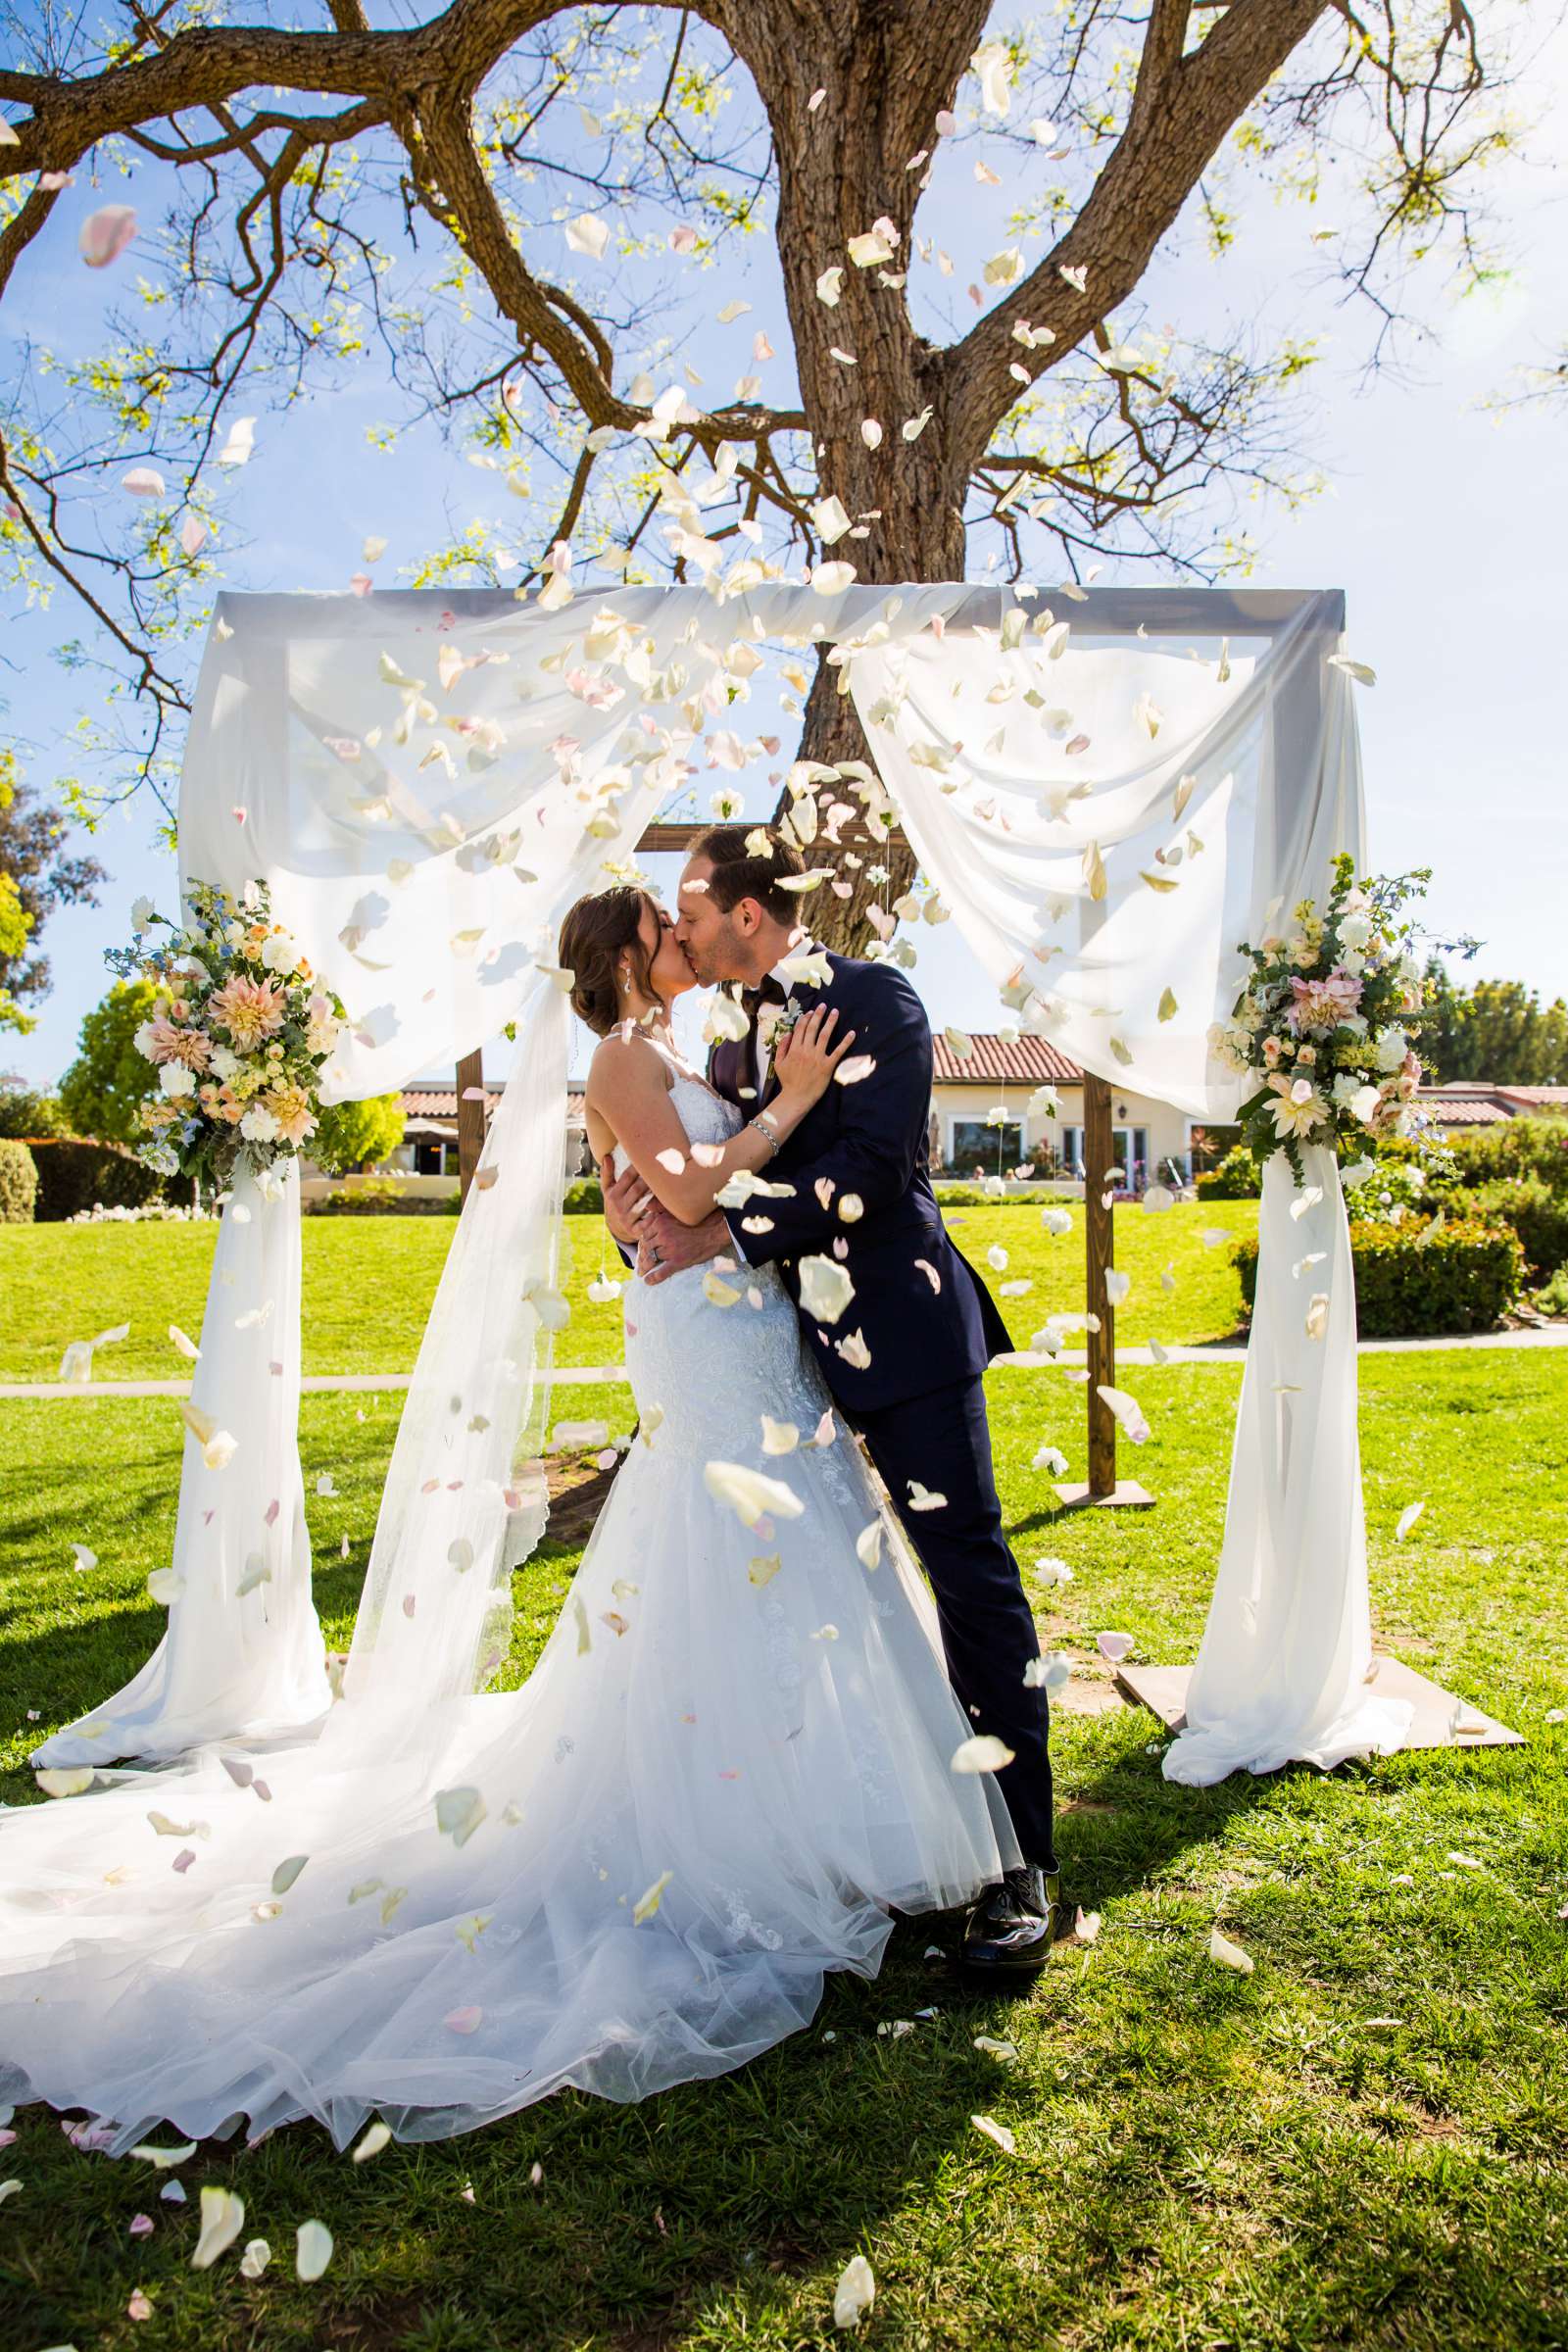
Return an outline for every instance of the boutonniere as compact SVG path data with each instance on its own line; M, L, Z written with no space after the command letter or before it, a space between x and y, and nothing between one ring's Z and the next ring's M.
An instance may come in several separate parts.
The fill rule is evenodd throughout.
M779 1038L789 1035L804 1015L804 1008L794 998L781 1004L767 1003L758 1008L758 1035L760 1048L765 1052L775 1052Z

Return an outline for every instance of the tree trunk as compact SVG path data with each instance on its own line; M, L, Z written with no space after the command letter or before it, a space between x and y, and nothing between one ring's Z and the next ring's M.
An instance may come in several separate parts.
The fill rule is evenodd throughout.
M905 168L918 149L935 145L935 113L950 102L986 19L985 0L940 0L912 37L908 15L837 0L790 0L770 10L736 9L732 36L756 79L773 126L779 169L778 248L803 403L814 448L833 453L819 482L822 496L836 495L862 537L840 538L830 552L853 563L862 583L956 581L964 577L966 459L952 448L939 355L910 329L903 291L880 281L908 269L908 241L921 173ZM902 835L872 843L861 826L846 825L841 839L860 865L842 864L843 899L824 886L808 902L808 921L824 944L861 954L872 936L864 910L884 893L864 880L866 865L886 865L891 898L907 890L915 860ZM801 756L832 764L871 758L851 702L837 693L841 672L820 662L805 714ZM861 270L849 259L848 243L886 218L899 238L889 263ZM830 306L816 292L823 271L842 270L838 303ZM915 439L905 440L903 427L932 411ZM834 347L853 355L853 367L833 357Z

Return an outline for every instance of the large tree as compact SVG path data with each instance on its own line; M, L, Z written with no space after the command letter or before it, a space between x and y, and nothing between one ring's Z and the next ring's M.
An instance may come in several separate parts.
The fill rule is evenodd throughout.
M564 8L555 0L458 0L422 24L375 26L359 0L328 0L318 26L210 20L195 0L135 0L103 14L20 11L0 93L13 110L14 143L1 147L0 302L36 245L66 265L55 210L83 167L173 188L161 224L133 247L141 298L91 361L52 369L23 346L0 450L4 543L29 591L68 586L89 619L76 660L109 664L125 780L161 782L186 691L185 633L207 606L239 411L282 401L373 354L411 415L431 415L518 492L524 589L562 544L636 578L848 557L865 580L961 578L983 549L1012 575L1078 578L1097 554L1153 558L1210 574L1246 555L1233 523L1243 499L1299 487L1292 387L1311 355L1290 336L1214 343L1139 313L1140 284L1179 222L1222 252L1235 241L1248 179L1312 199L1322 187L1349 224L1311 232L1385 335L1411 261L1445 253L1462 272L1482 267L1472 210L1477 168L1506 139L1504 32L1523 10L1494 0L1486 44L1464 0L1082 0L992 20L991 0L692 0L684 6ZM676 367L689 280L769 233L793 357L793 388L769 400L765 332L732 395L700 402ZM801 681L806 758L863 757L852 712L829 666ZM495 527L479 523L431 556L421 577L501 576ZM111 462L161 475L129 528L82 496ZM995 253L955 272L978 180L1012 199ZM867 897L863 865L838 923L853 941ZM113 266L117 223L97 218L95 258ZM919 210L936 172L943 218Z
M1465 1079L1499 1086L1568 1084L1568 1004L1560 997L1545 1004L1524 982L1482 979L1456 988L1441 960L1434 958L1428 966L1430 1001L1420 1051L1434 1084Z
M46 803L36 786L21 776L13 754L0 753L0 1025L25 1031L34 1025L30 1008L48 990L51 975L47 958L36 953L37 934L57 906L94 903L105 872L96 858L67 853L70 826L60 810Z

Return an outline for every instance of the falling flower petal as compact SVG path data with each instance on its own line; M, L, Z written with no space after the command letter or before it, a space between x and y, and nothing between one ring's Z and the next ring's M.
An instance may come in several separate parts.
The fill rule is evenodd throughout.
M1250 1955L1228 1938L1215 1926L1212 1930L1208 1949L1208 1957L1216 1964L1244 1976L1253 1974L1254 1962Z
M994 1735L974 1735L960 1743L950 1760L950 1768L955 1774L969 1775L1000 1771L1014 1760L1014 1752Z
M649 1886L634 1906L632 1915L635 1924L642 1924L659 1912L664 1890L672 1882L674 1872L666 1870Z
M705 1466L703 1481L714 1499L733 1508L744 1525L755 1532L769 1515L792 1519L802 1516L806 1505L785 1483L738 1464L710 1460Z
M201 2226L198 2243L191 2259L191 2268L208 2269L239 2234L244 2226L245 2208L242 2200L227 2188L208 2186L201 2189L200 2202Z
M299 2225L297 2230L296 2273L300 2279L309 2282L318 2279L323 2275L330 2262L333 2250L333 2240L330 2232L321 2222L312 2219Z
M1011 2154L1015 2151L1015 2137L1012 2131L986 2114L973 2114L969 2119L972 2127L983 2135L994 2141L1004 2153Z
M1401 1513L1396 1523L1395 1533L1396 1541L1402 1542L1420 1518L1426 1506L1424 1498L1407 1506Z
M836 2284L833 2307L834 2326L839 2328L857 2328L874 2300L875 2283L870 2265L863 2255L856 2254L847 2264Z
M136 235L137 216L132 208L122 206L107 206L95 211L84 222L79 234L78 247L81 257L89 268L102 269L113 263Z

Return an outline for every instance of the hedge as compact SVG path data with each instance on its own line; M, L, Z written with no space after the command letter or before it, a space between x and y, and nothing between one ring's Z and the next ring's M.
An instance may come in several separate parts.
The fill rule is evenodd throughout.
M1453 1183L1462 1188L1475 1187L1497 1178L1537 1176L1555 1192L1568 1192L1568 1122L1524 1116L1479 1130L1460 1130L1445 1138L1445 1150L1451 1155Z
M0 1138L0 1223L25 1223L33 1220L38 1182L37 1165L28 1147L21 1141Z
M166 1196L164 1180L141 1160L119 1149L82 1138L33 1139L30 1148L38 1170L38 1191L34 1213L38 1222L60 1222L97 1204L133 1207Z
M365 1178L344 1189L305 1203L306 1214L336 1216L360 1216L397 1214L423 1215L457 1215L460 1205L458 1191L441 1197L416 1194L395 1178Z
M1196 1175L1194 1183L1200 1200L1237 1200L1261 1197L1261 1173L1247 1146L1237 1146L1227 1152L1215 1168Z
M1494 1329L1518 1296L1525 1266L1518 1239L1508 1227L1475 1220L1439 1225L1353 1223L1349 1230L1356 1291L1357 1330L1361 1338L1428 1336ZM1249 1237L1232 1250L1249 1312L1253 1304L1258 1244Z
M1542 1282L1568 1262L1568 1193L1555 1192L1538 1176L1495 1180L1452 1200L1453 1209L1489 1223L1504 1223L1517 1234L1528 1269Z

